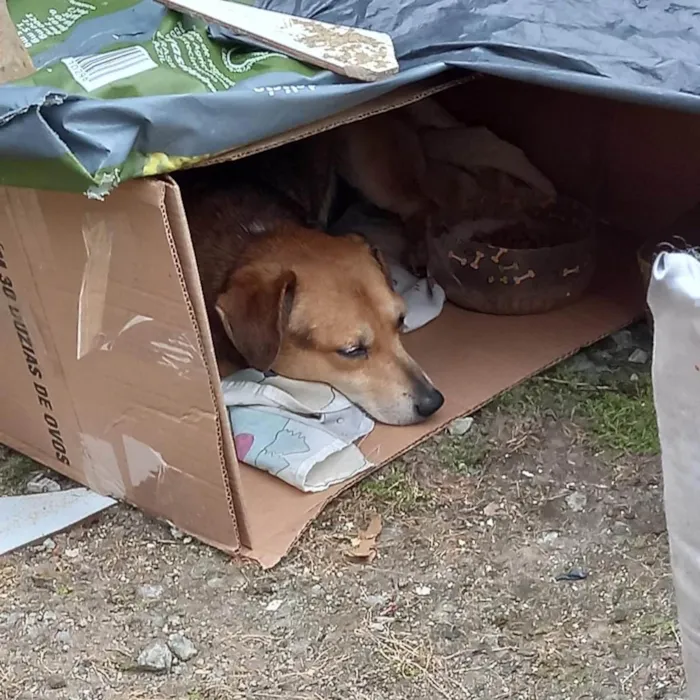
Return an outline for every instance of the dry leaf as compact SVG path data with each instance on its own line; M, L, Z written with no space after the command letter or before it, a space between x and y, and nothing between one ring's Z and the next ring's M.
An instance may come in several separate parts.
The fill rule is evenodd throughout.
M381 533L382 529L382 520L380 515L374 515L366 529L359 532L359 536L350 540L350 546L346 552L347 556L353 559L371 563L375 558L377 554L377 539Z
M360 531L360 537L364 539L372 539L376 540L379 536L381 534L383 525L381 516L379 514L375 514L372 518L368 526L365 531Z

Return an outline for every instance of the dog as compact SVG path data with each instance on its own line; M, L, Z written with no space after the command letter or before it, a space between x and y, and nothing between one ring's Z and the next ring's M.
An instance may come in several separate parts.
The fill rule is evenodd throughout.
M379 422L394 425L407 425L424 421L441 407L445 398L403 347L401 333L405 310L402 298L393 291L391 277L380 253L357 234L335 237L305 226L302 215L270 189L259 183L221 181L218 187L208 177L207 187L183 188L182 192L218 362L275 372L286 377L330 384Z
M442 220L444 208L432 179L431 166L426 157L417 127L411 120L411 114L405 110L399 109L340 126L332 132L334 154L337 174L359 192L372 204L399 217L403 223L405 239L405 253L401 261L418 276L423 277L427 274L427 239L437 234L444 225Z

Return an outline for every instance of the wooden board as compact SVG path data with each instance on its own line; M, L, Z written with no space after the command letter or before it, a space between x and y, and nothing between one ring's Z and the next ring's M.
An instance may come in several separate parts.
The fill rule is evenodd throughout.
M169 8L225 27L260 44L305 62L360 81L371 82L396 74L399 69L391 37L384 33L317 21L222 0L157 0Z

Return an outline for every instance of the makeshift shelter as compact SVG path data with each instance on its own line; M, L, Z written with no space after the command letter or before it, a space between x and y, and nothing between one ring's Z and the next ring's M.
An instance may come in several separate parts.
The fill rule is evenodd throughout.
M8 0L9 12L35 71L4 22L0 34L0 120L0 265L18 314L1 315L3 405L0 409L0 440L104 493L126 499L227 551L242 550L265 564L274 564L334 493L304 495L238 463L226 421L184 208L176 184L163 175L183 167L241 157L434 94L465 122L484 124L522 148L559 189L583 201L631 235L611 242L607 266L589 297L573 307L532 319L494 319L453 309L408 342L437 381L449 388L439 420L420 427L378 429L363 446L381 465L457 416L473 410L507 387L634 319L642 309L634 262L636 241L669 225L700 200L700 78L700 22L697 8L682 4L517 0L493 1L267 0L260 7L389 33L402 69L390 79L369 83L353 81L233 39L227 31L175 13L150 0L113 0L99 5L83 0ZM700 698L700 628L687 591L700 589L694 552L678 546L674 566L685 592L680 610L691 699ZM700 532L696 511L680 519ZM684 533L670 531L672 547Z

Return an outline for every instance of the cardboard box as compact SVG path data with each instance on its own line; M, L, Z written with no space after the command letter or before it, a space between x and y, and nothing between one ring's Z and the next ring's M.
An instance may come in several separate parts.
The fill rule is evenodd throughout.
M0 404L0 440L101 493L118 497L228 553L239 552L271 567L342 487L314 495L303 494L272 477L238 463L223 402L187 222L177 184L168 178L124 183L102 203L78 195L0 188L0 345L3 400ZM639 235L664 225L695 204L700 190L700 161L684 156L700 139L697 118L485 78L454 87L441 96L447 106L467 120L486 124L525 149L535 163L563 189ZM459 416L471 412L508 388L639 316L644 300L634 257L636 242L622 236L610 243L594 287L584 300L560 311L532 317L496 317L465 312L449 305L438 320L406 338L406 345L446 395L445 407L429 423L408 427L377 426L361 446L376 464L386 463ZM277 144L431 94L449 86L435 83L394 93L371 106L281 137ZM225 157L240 157L277 143L271 141Z

